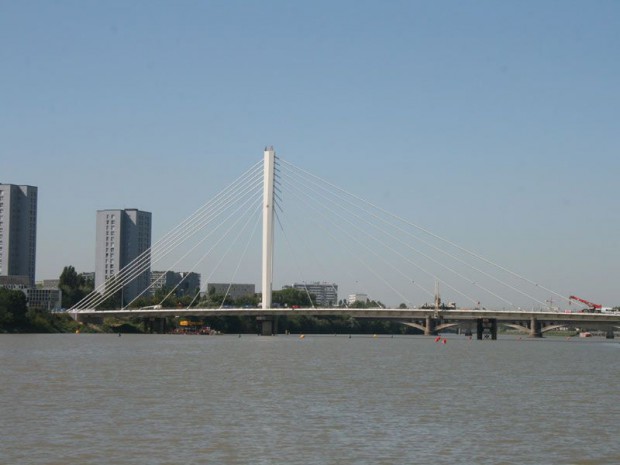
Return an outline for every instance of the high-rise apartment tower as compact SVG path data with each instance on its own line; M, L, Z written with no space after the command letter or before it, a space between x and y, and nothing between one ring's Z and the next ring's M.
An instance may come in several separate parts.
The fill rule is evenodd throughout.
M37 203L38 191L37 187L22 185L0 184L0 276L27 276L31 287L34 287L35 279L37 218Z
M127 304L149 286L150 282L151 213L133 209L126 209L122 210L97 210L95 276L95 288L98 288L116 275L125 267L137 258L142 270L132 281L122 287L121 292L123 305Z

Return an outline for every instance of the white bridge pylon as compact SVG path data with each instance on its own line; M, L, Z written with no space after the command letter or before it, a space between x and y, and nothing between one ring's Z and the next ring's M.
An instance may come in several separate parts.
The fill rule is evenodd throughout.
M275 152L272 146L264 150L264 177L263 200L263 218L262 261L262 308L267 309L271 308L272 302L273 263L273 252L274 234L273 230L274 220L274 190L275 168Z

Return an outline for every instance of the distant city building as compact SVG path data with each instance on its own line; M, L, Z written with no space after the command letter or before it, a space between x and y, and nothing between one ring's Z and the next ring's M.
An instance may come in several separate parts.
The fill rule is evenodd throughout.
M41 309L49 311L57 311L61 309L62 305L62 291L57 288L29 288L24 291L28 300L28 307Z
M58 286L53 286L53 281L59 280L51 280L52 287L44 287L42 283L38 283L38 287L31 287L29 276L0 276L0 288L4 288L12 290L17 290L21 291L26 295L28 303L28 307L33 308L37 308L50 311L56 311L61 309L62 293Z
M0 184L0 276L27 276L29 280L29 286L33 287L35 283L36 249L37 221L37 203L38 191L37 187L24 185Z
M150 283L150 258L152 216L150 212L146 212L135 209L113 210L97 210L96 243L95 272L95 290L101 286L118 273L135 259L141 255L140 261L144 270L131 281L122 288L123 304L128 303L146 289Z
M357 293L349 295L347 301L350 306L356 302L358 302L367 303L369 299L367 294Z
M180 272L181 280L179 285L179 289L182 292L178 295L186 295L193 296L197 294L200 290L201 286L201 276L199 273L191 272Z
M0 276L0 287L9 289L14 290L24 290L30 288L30 280L28 276Z
M243 297L253 297L255 294L255 285L253 284L215 283L209 283L207 286L207 293L209 294L227 295L233 299L237 299Z
M171 271L152 271L151 274L150 293L154 295L158 290L164 289L171 290L179 283L181 278L179 274L175 272Z
M155 294L160 289L164 288L170 290L175 289L175 294L178 296L189 295L193 296L199 291L201 278L200 274L192 272L155 271L151 271L151 294Z
M320 282L310 282L308 283L294 283L292 287L295 289L303 290L314 296L316 305L323 307L330 307L338 304L338 286L336 283ZM289 288L292 286L284 286L284 288Z
M94 283L95 281L95 272L81 272L83 273L79 273L79 276L83 277L85 281L90 281Z

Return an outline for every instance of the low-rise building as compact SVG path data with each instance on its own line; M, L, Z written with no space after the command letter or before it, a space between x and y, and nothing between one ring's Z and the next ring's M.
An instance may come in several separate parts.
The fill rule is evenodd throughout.
M0 275L0 287L9 289L14 290L24 290L30 288L30 280L29 276L21 275L14 275L4 276Z
M24 291L28 299L28 308L36 308L49 311L59 311L62 307L62 291L58 288L29 288Z
M62 293L57 284L51 287L44 287L41 283L41 286L35 287L30 286L30 276L0 276L0 287L9 289L22 291L26 295L29 308L36 308L51 311L59 311L62 306Z
M349 295L347 301L348 305L351 305L357 302L361 302L365 304L367 303L369 299L367 294L359 293L355 293L357 294L353 294Z
M151 278L150 289L152 294L154 294L159 290L163 289L172 290L180 281L180 277L178 273L171 271L151 271Z
M79 274L84 280L88 282L89 281L93 283L94 286L95 278L95 272L81 272L83 273L79 273Z
M167 289L170 291L174 289L177 296L189 295L194 296L198 291L199 293L201 276L199 273L191 272L157 271L151 271L151 283L150 290L153 295L160 289Z
M237 299L243 297L253 297L255 294L255 284L220 283L209 283L207 286L207 292L210 296L212 294L223 295L227 295L233 299Z
M336 283L322 282L305 282L303 283L295 283L291 286L284 286L284 288L289 288L291 287L295 289L303 290L314 297L315 304L322 307L330 307L338 304L338 286Z
M181 295L185 295L194 296L200 291L201 285L201 276L199 273L191 272L180 272L179 274L181 278L178 289L179 289Z

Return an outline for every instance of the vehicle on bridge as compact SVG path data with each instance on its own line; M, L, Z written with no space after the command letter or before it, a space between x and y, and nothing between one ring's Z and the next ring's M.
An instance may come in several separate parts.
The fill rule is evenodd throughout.
M580 302L588 306L588 308L586 309L581 310L581 312L589 312L600 313L603 305L594 303L573 295L569 296L569 304L571 300L575 300Z
M447 310L456 310L457 306L455 302L450 302L446 304L442 302L438 304L438 305L425 303L418 308L423 309L428 309Z

